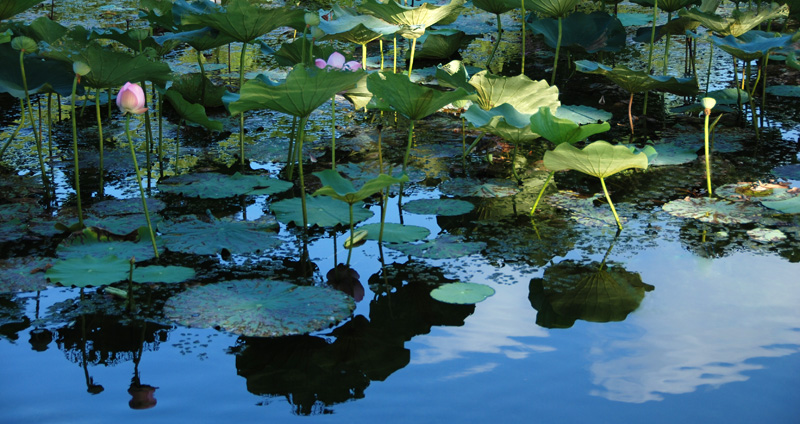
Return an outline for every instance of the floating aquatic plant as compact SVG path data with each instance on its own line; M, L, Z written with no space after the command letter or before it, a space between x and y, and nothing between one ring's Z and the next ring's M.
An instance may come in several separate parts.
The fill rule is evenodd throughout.
M404 205L404 211L416 214L423 214L441 216L455 216L468 213L474 209L474 205L470 202L457 199L439 198L441 199L419 199L410 201Z
M470 255L478 253L487 246L485 242L474 242L464 241L463 237L447 234L442 234L435 239L419 244L390 244L388 247L402 252L407 255L431 259L451 259Z
M247 175L236 172L232 175L210 172L193 173L170 177L159 181L158 188L163 193L179 194L188 197L195 197L211 199L218 199L243 195L269 195L283 192L292 187L292 183L261 175Z
M213 255L221 253L240 254L245 254L273 249L281 245L281 241L275 237L272 232L275 228L275 224L257 222L224 220L211 217L208 222L199 220L196 216L185 216L169 221L163 221L158 227L165 246L168 250L201 255Z
M78 257L58 261L46 271L47 279L53 283L59 283L65 286L84 287L92 286L97 287L111 284L127 279L130 266L130 260L113 256L100 257L90 256Z
M460 304L475 304L481 302L494 294L495 290L491 287L484 284L459 282L446 284L440 286L431 291L431 297L437 300L445 303Z
M750 203L742 202L732 202L727 200L712 198L686 198L671 201L663 205L662 209L670 214L674 216L685 218L692 218L704 222L719 224L744 224L753 222L759 219L763 213L763 209Z

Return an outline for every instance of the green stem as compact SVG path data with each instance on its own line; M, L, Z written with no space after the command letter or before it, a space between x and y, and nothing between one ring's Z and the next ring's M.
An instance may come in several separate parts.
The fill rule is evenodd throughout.
M306 36L309 29L309 25L305 25L303 29L303 32L301 42L301 63L305 63L306 57Z
M384 52L383 39L379 39L380 59L380 70L383 71L384 69Z
M181 125L183 121L179 119L177 124L176 131L176 137L175 141L176 145L175 152L175 156L174 171L176 175L180 175L179 166L179 159L180 145L180 141Z
M203 58L200 50L196 50L197 54L197 60L200 71L201 79L200 78L201 88L201 104L205 105L205 71L203 63Z
M397 39L396 35L393 39L393 55L394 53L393 60L393 73L397 73Z
M752 95L748 95L748 102L751 112L753 129L754 129L757 139L760 139L759 125L758 124L757 113L755 109ZM745 93L750 93L749 86L751 75L751 65L752 61L748 61L746 68L746 76L743 82L748 84L748 87L745 88Z
M616 210L610 197L603 177L600 177L601 184L605 195L608 202L611 208L613 214L615 218L619 230L622 230L622 226Z
M557 67L560 49L562 38L562 18L558 16L558 34L554 62L550 85L555 85Z
M352 252L354 241L353 237L354 235L354 225L353 208L353 204L349 202L349 215L350 231L348 247L348 253L346 265L349 267Z
M27 111L29 116L31 128L34 134L34 138L36 146L42 181L44 187L47 188L49 184L46 173L43 156L41 139L37 130L32 110L32 106L29 94L25 70L24 63L24 58L25 50L20 50L20 64L21 74L27 107Z
M367 56L367 52L366 43L362 44L361 43L362 51L362 69L366 71L367 67L366 66Z
M294 150L296 143L296 137L297 117L293 115L292 125L289 143L288 150L287 165L287 180L292 180L293 175L293 171L295 160Z
M535 212L538 205L550 181L554 175L554 172L550 172L543 186L540 191L534 204L531 210L530 214L531 218Z
M768 54L763 57L763 78L761 98L761 104L760 117L765 117L766 98L767 76L767 69L769 58Z
M408 136L407 146L404 157L403 166L403 173L406 173L408 158L409 159L410 150L412 145L415 120L410 120Z
M245 112L241 112L239 122L240 164L243 168L245 164L244 141L244 116ZM245 55L246 51L247 43L243 43L242 46L240 58L239 75L239 90L240 96L244 82L244 77Z
M705 93L708 93L709 89L711 72L712 68L714 43L710 41L709 58L709 62L707 72L706 84L705 89Z
M654 48L656 29L656 24L658 16L658 0L654 0L653 13L653 18L649 48L648 61L646 74L650 75L652 69L652 65ZM649 94L649 91L645 93L644 105L642 113L645 114L647 113L647 106Z
M21 128L25 125L26 120L25 113L24 101L20 98L20 110L21 114L20 119L21 117L20 123L0 150L0 160L9 146L13 141Z
M159 92L158 99L158 109L157 113L158 127L158 144L157 151L158 149L159 171L159 176L163 178L164 174L163 147L162 145L163 137L163 121L162 117L163 97Z
M502 34L502 30L501 15L496 13L496 18L498 30L498 34L497 39L489 56L486 63L485 68L490 71L490 66L493 60L493 58L499 46L501 40Z
M76 111L76 94L79 75L76 74L74 78L71 97L72 108L71 106L71 118L73 141L74 170L76 195L78 214L79 224L83 229L84 225L82 212L81 193L79 175L79 160L78 149L77 134Z
M51 107L52 93L48 93L47 101L48 137L48 155L51 159L53 157L52 134L52 114ZM52 167L51 170L52 173ZM60 108L60 103L59 106Z
M332 139L331 140L332 150L331 155L332 153L332 170L336 170L336 137L335 116L336 110L335 105L336 107L335 100L335 94L331 100L331 135Z
M704 136L705 146L705 155L706 173L708 189L708 195L710 199L713 194L712 190L711 175L710 158L709 135L709 128L710 110L705 110Z
M522 15L521 24L521 69L520 74L524 74L525 70L526 43L526 13L525 4L524 0L521 0L521 11Z
M412 43L410 51L410 58L408 72L408 77L410 78L412 71L413 66L415 49L417 41L417 37L412 40Z
M153 230L147 205L145 194L140 175L134 147L130 134L129 128L130 114L126 114L125 129L126 137L129 145L134 167L135 176L139 189L145 215L148 226L149 233L156 259L159 258L158 250L156 244L155 236Z
M302 150L304 138L304 131L308 117L306 116L300 118L300 122L297 134L297 140L295 148L296 150L301 192L301 200L303 223L304 232L308 227L308 223L306 201L306 194L304 182L303 164L302 155Z
M664 76L668 75L669 54L669 50L671 38L671 34L666 34L664 59L663 72L662 72ZM673 12L668 12L667 24L671 19L671 13Z
M99 146L99 195L102 197L104 193L104 139L102 126L100 100L99 95L101 90L97 89L95 91L96 96L95 101L95 109L98 128Z

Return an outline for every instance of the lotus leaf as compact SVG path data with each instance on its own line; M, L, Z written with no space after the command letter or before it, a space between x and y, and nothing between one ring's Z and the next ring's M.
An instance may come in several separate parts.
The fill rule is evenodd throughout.
M412 121L420 120L436 112L448 104L467 98L468 93L462 88L447 92L440 91L411 82L405 74L396 74L389 72L376 72L367 77L367 86L369 90L375 97L380 98L391 106L395 110Z
M729 200L740 200L745 199L762 202L767 201L773 201L786 200L797 196L799 192L789 190L788 187L775 184L769 184L765 185L757 184L763 188L762 193L752 192L753 183L744 182L733 184L727 184L719 187L714 190L714 194ZM749 191L752 195L747 195ZM741 190L746 189L746 191Z
M416 58L423 59L445 59L449 58L458 52L462 45L467 44L475 37L466 35L463 31L451 29L445 29L441 30L430 30L418 39L421 44L420 50L416 54Z
M56 250L57 257L65 259L79 259L84 256L89 255L96 257L104 257L112 255L123 258L135 257L139 261L149 260L156 256L152 246L147 227L141 228L129 234L123 235L118 235L97 227L88 227L71 235L60 244ZM157 244L159 251L163 250L163 244L161 239L157 237ZM141 237L144 232L145 236Z
M72 91L72 81L75 75L70 65L56 60L44 59L36 55L26 55L24 59L26 72L26 80L29 94L48 93L56 92L64 96L70 95ZM19 65L19 52L13 50L9 44L0 44L0 61L7 64L14 63L18 66L6 66L0 67L0 93L7 93L17 98L25 99L25 92L22 79L21 69ZM83 92L83 87L79 86L79 92Z
M519 112L525 114L534 114L542 107L557 108L560 104L558 97L558 87L549 85L544 80L534 81L524 75L519 75L512 77L499 76L491 74L486 71L481 71L473 76L468 82L476 88L478 97L476 101L482 109L489 110L504 103L510 104Z
M635 3L643 6L650 7L655 7L657 1L658 9L668 12L674 12L685 7L692 5L700 5L701 0L631 0Z
M787 236L781 231L776 229L760 228L755 228L747 231L748 236L755 241L762 243L771 243L780 242L786 240Z
M679 95L695 95L698 91L698 86L696 78L678 78L666 76L653 76L641 71L635 71L622 66L612 68L598 63L586 60L575 61L576 69L581 72L602 75L607 77L622 88L630 93L638 93L646 91L663 91Z
M592 124L607 121L612 118L612 114L613 113L591 107L582 105L562 105L556 109L555 115L557 118L568 119L579 125Z
M365 183L359 190L356 190L352 183L348 180L344 178L335 170L330 169L314 173L321 181L324 186L316 191L312 196L324 195L352 204L363 200L373 195L394 184L398 184L409 181L408 177L395 178L385 174L381 174Z
M199 29L165 34L160 36L154 37L155 42L164 45L172 44L174 42L183 42L199 51L204 51L219 47L236 41L235 39L211 27L204 27Z
M12 293L36 291L43 290L48 287L44 271L49 264L53 262L52 258L42 258L26 257L24 258L15 258L0 260L0 293Z
M570 218L579 223L591 227L601 227L615 224L615 218L610 208L601 207L597 207L593 204L604 195L600 192L588 197L572 191L567 190L563 190L548 197L546 201L554 206L571 212ZM622 217L620 222L625 222L626 218Z
M750 61L759 59L768 54L774 50L786 47L793 43L792 39L792 35L786 35L775 37L774 33L768 33L751 31L738 37L731 35L722 38L710 35L710 39L715 45L737 58L746 61Z
M377 0L367 0L359 6L359 10L373 15L378 18L390 23L407 27L419 27L426 28L441 21L453 21L462 10L465 0L451 0L447 4L439 6L424 2L415 7L404 6L393 0L389 0L385 2L381 2Z
M51 45L52 49L44 52L43 55L72 63L77 62L83 62L91 68L90 72L81 79L82 84L94 88L105 88L121 86L127 82L134 81L151 81L163 87L170 78L170 68L167 63L150 61L147 56L142 54L134 56L121 52L111 50L93 42L85 46L69 40Z
M307 60L302 58L303 52L309 52L312 47L312 43L310 39L298 37L291 41L283 43L277 51L272 51L266 43L262 43L262 52L272 55L280 66L294 66ZM327 44L322 45L313 45L313 55L318 58L328 59L332 53L339 51L334 46ZM353 59L345 55L348 61Z
M349 208L347 203L328 197L306 197L306 203L308 224L323 227L332 227L338 225L349 224L350 220L349 215ZM276 202L271 204L270 209L276 216L279 221L287 224L293 222L297 225L302 226L303 220L301 202L301 198L292 198ZM363 208L361 203L355 203L353 210L354 222L359 222L367 219L373 216L373 212Z
M113 255L99 258L95 256L76 257L55 262L46 272L47 278L53 283L59 283L65 286L83 287L92 286L96 287L115 283L127 279L130 268L130 259L121 259Z
M650 165L677 165L691 162L697 159L697 149L680 143L659 143L652 145L656 152L655 158L650 159Z
M519 1L515 0L472 0L473 6L490 13L497 15L499 15L514 9L519 6Z
M407 243L422 240L430 235L430 230L424 227L391 223L385 223L383 230L383 241L389 243ZM381 229L379 222L358 227L358 229L367 231L366 239L371 240L378 240Z
M0 21L5 20L26 10L42 2L44 0L0 0Z
M612 145L605 141L599 140L588 145L582 150L575 147L568 143L559 144L554 150L546 152L544 158L544 165L552 171L556 171L572 169L600 178L608 177L626 169L635 168L646 169L648 165L647 155L640 153L634 154L627 147L620 145Z
M515 195L521 191L520 187L513 181L496 179L485 181L469 178L452 178L440 184L439 188L444 194L461 197L473 197L490 198L505 197Z
M759 219L763 213L763 209L750 203L742 202L731 202L726 200L703 198L688 198L684 199L677 199L667 203L662 206L663 210L674 216L685 218L693 218L703 222L719 224L744 224L753 222Z
M247 0L230 0L225 8L219 7L213 7L203 8L188 4L183 0L177 0L173 9L174 14L179 16L182 25L202 25L211 27L232 38L237 41L247 43L281 26L300 26L303 20L304 10L282 7L268 9L260 7ZM179 12L175 13L176 7Z
M606 122L599 124L589 124L580 126L571 120L559 118L553 115L549 108L540 108L538 112L530 116L529 122L531 130L548 140L557 145L564 143L572 144L584 140L590 136L610 130L610 125Z
M183 41L176 38L167 38L159 37L158 41L156 38L149 35L143 39L139 39L137 36L141 29L137 28L132 30L124 31L118 28L110 28L106 29L93 29L90 36L90 40L101 39L112 40L116 41L130 49L134 52L141 52L147 49L151 49L157 56L162 57L176 48Z
M318 28L327 34L323 39L334 39L341 40L363 45L378 38L395 34L402 30L402 26L394 25L370 15L359 15L348 13L342 14L337 14L337 19L333 20L322 20L319 25Z
M195 276L195 270L191 268L179 266L147 266L134 268L132 281L139 283L179 283L190 279Z
M431 259L453 259L478 253L486 247L486 243L482 242L465 242L462 237L448 234L443 234L435 239L419 244L390 244L386 246L408 255Z
M574 13L563 19L562 24L563 28L562 32L561 47L572 48L578 48L588 53L594 53L598 51L618 52L625 46L626 34L625 29L617 18L604 12L595 11L589 14L581 13ZM542 34L547 45L552 48L556 48L558 40L558 20L544 18L546 19L536 19L526 24L534 34Z
M143 227L147 228L147 221L142 209L141 199L130 199L138 201L139 212L130 214L105 216L101 218L95 216L90 213L84 214L84 225L97 228L115 234L130 234L136 232L139 228ZM151 223L156 223L159 219L153 216ZM120 247L131 247L127 244L122 244ZM76 250L80 251L80 247Z
M256 78L246 82L238 97L232 94L228 94L228 108L231 114L235 115L248 110L266 108L302 118L309 115L322 104L330 101L331 97L338 92L354 86L364 74L363 70L353 72L347 71L312 69L302 65L297 65L289 72L284 83L278 84L271 81L266 75L260 74Z
M8 221L0 222L0 242L8 242L24 238L27 232L28 226L27 224L18 218L13 218Z
M465 214L471 212L474 208L473 203L462 200L442 198L444 199L419 199L406 203L403 207L404 211L416 214L421 214L443 216L455 216Z
M192 215L178 220L161 222L158 227L165 245L169 250L200 255L212 255L223 252L225 250L233 254L245 254L269 250L280 246L281 242L273 234L263 231L272 227L257 222L216 220L209 222L201 221Z
M773 209L785 214L795 214L800 213L800 196L795 196L788 199L772 201L761 201L762 205L766 206L768 208Z
M772 170L772 173L780 177L788 179L796 180L800 180L800 164L791 164L777 167Z
M766 88L766 93L776 96L793 97L800 97L800 86L780 85L770 86Z
M444 303L459 304L473 304L481 302L495 293L495 290L491 287L483 284L458 282L446 284L440 286L431 291L430 295L435 299Z
M252 337L274 337L303 334L328 328L347 318L355 308L354 299L343 293L329 288L314 286L299 286L285 282L265 280L239 280L194 287L169 299L164 306L166 316L181 325L198 328L217 328L235 334Z
M183 96L176 90L171 88L166 91L165 97L169 102L180 117L182 119L191 123L202 126L211 131L220 131L224 128L222 122L209 119L204 106L196 103L191 103L183 98Z
M506 103L487 111L474 104L470 106L468 110L462 114L462 117L469 121L471 125L501 137L505 140L512 143L517 144L525 143L539 138L539 135L531 131L530 119L530 115L523 115L516 111L513 106Z
M562 18L573 12L575 8L582 0L532 0L525 4L529 10L535 11L545 16L553 18Z
M621 12L616 14L616 16L620 21L624 27L635 27L647 25L652 22L653 15L649 13L623 13Z
M117 199L102 201L91 205L90 211L104 216L115 215L119 215L138 214L142 212L142 204L140 199L132 198L127 199ZM159 212L165 208L166 204L161 200L152 197L147 199L148 210L153 213Z
M454 60L445 64L437 66L436 73L436 78L440 86L454 89L461 88L465 89L470 94L475 92L475 87L469 83L469 75L467 69L460 60Z
M682 17L687 17L700 22L705 27L714 32L725 36L730 35L737 37L745 33L758 26L763 22L781 17L785 17L789 15L789 7L786 5L779 5L775 2L768 5L759 7L757 10L752 10L743 12L737 11L729 17L725 17L702 11L699 7L694 7L688 10L679 10L678 15Z
M163 179L158 183L159 190L164 193L171 193L191 197L211 198L216 199L244 195L259 195L280 193L292 187L291 183L285 181L258 175L244 175L237 172L231 176L223 174L209 173L184 174Z

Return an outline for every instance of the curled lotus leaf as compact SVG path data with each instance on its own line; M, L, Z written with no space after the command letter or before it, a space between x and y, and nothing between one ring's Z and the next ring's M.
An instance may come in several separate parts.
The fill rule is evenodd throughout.
M47 278L54 283L59 283L65 286L85 287L92 286L96 287L115 283L124 280L128 277L130 266L130 259L122 259L114 255L102 257L88 256L71 258L57 261L46 272Z
M211 131L221 131L223 128L223 123L216 120L209 119L206 113L206 109L203 105L196 103L192 103L183 98L181 93L171 88L166 91L165 97L170 103L181 119L193 124L201 126Z
M554 116L549 108L540 108L538 112L530 116L529 120L532 131L536 133L555 144L567 143L572 144L584 140L590 136L610 130L610 125L606 122L599 124L594 124L580 125L568 119L565 119Z
M184 42L190 46L200 51L208 50L228 44L236 41L234 38L230 37L211 27L204 27L199 29L185 31L174 33L169 33L159 36L153 37L154 41L160 44L166 45L175 42Z
M225 7L219 7L212 3L206 7L198 7L196 3L189 4L184 0L178 0L173 7L173 14L179 17L182 25L190 25L207 26L213 28L237 41L248 43L265 34L281 26L289 26L298 27L303 20L304 10L287 7L264 8L245 0L230 0Z
M377 72L367 76L367 87L375 97L388 104L391 108L409 119L414 121L422 119L436 112L451 103L467 99L469 94L462 88L447 92L438 90L411 82L406 74L395 74L391 72Z
M744 224L753 222L759 219L763 213L763 208L746 202L732 202L720 199L696 198L686 198L671 201L663 205L662 209L672 215L683 218L692 218L704 222L719 224Z
M407 255L433 259L453 259L478 253L486 247L486 243L482 242L466 242L462 237L448 234L443 234L435 239L419 244L390 244L386 247L400 251Z
M352 204L363 200L387 188L392 185L410 181L404 174L401 178L395 178L385 174L380 174L376 177L366 182L357 191L351 181L344 178L335 170L330 169L313 173L321 180L323 187L314 192L312 196L324 195Z
M56 255L63 259L80 259L87 255L95 257L102 257L115 256L125 258L135 257L138 261L142 261L154 258L155 254L146 227L141 227L137 230L127 234L116 234L99 227L87 227L80 231L72 234L60 243L56 249ZM157 236L156 241L160 254L163 249L163 240Z
M558 87L549 85L545 80L534 81L524 75L519 75L511 77L495 75L485 70L474 75L468 82L475 88L477 95L476 103L484 110L489 110L504 103L508 103L521 114L534 114L542 107L547 107L555 110L560 104Z
M42 0L0 0L0 21L7 19L24 11L42 2Z
M654 7L657 5L658 9L668 12L674 12L685 7L692 5L700 5L701 0L638 0L631 0L635 3L643 6L650 7Z
M463 200L442 198L444 199L419 199L411 201L403 205L403 210L415 214L424 214L442 216L455 216L465 214L471 212L474 208L474 204Z
M719 187L714 190L715 195L734 201L747 199L747 200L764 202L765 201L776 201L789 199L798 196L799 193L797 189L792 190L785 186L774 184L762 184L746 182L742 182L734 184L727 184Z
M461 304L473 304L481 302L494 294L495 290L489 286L484 284L459 282L445 284L438 287L431 291L430 295L435 299L444 303Z
M333 20L322 20L318 27L327 35L322 39L332 39L346 41L357 44L365 44L375 40L384 36L389 36L397 33L401 31L403 27L399 25L395 25L371 15L360 15L353 11L334 6L334 12L338 18Z
M613 116L611 112L606 111L588 106L582 105L561 105L555 112L556 117L570 120L579 125L598 123L610 120Z
M539 134L532 131L531 126L530 115L525 114L521 114L511 105L505 103L489 110L484 110L474 103L462 115L472 126L476 127L500 137L507 141L517 144L531 141L540 138Z
M281 281L259 280L236 280L201 286L193 287L169 299L164 307L166 317L184 326L196 328L216 328L235 334L252 337L274 337L304 334L328 328L349 317L355 308L355 303L350 296L330 288L314 286L299 286Z
M519 0L473 0L472 2L473 6L480 9L493 14L499 15L519 7Z
M739 59L746 61L756 60L768 55L771 51L787 47L793 43L793 35L786 35L778 36L774 33L768 33L760 31L751 31L738 37L731 35L722 38L714 36L710 36L710 40L718 47Z
M545 152L543 165L552 171L556 171L572 169L600 178L604 178L615 174L623 170L633 168L646 169L648 165L648 159L645 153L633 153L626 147L622 145L612 145L606 141L598 140L588 145L582 150L575 147L568 143L559 144L554 150Z
M678 11L678 15L682 17L687 17L700 22L705 27L709 30L724 36L730 35L737 37L746 33L759 25L763 22L781 17L785 17L789 15L789 8L786 4L780 5L776 3L772 3L767 5L763 5L757 9L743 12L740 11L729 16L721 16L711 12L706 12L697 7L692 7L691 9Z
M594 62L587 60L575 61L576 69L580 72L603 75L622 88L630 93L638 93L648 91L660 91L667 92L678 95L695 95L698 91L698 83L696 78L679 78L668 76L664 76L650 75L642 71L635 71L623 66L618 66L613 68Z

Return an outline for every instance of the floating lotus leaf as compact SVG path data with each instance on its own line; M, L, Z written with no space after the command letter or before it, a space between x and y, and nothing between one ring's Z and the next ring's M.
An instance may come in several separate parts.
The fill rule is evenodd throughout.
M777 85L775 86L770 86L765 89L767 93L775 96L790 97L800 97L800 86L782 85Z
M299 26L303 20L304 10L282 7L267 9L254 4L247 0L229 0L225 8L219 7L202 8L187 4L184 0L177 0L173 9L173 13L179 16L182 25L202 25L211 27L232 38L237 41L248 43L260 36L282 26ZM177 7L178 13L175 13Z
M533 307L538 310L536 321L538 325L549 328L569 328L578 319L591 322L603 322L622 321L639 306L647 291L652 291L654 287L642 282L640 274L625 270L621 265L607 265L596 262L582 264L569 260L564 260L545 269L543 277L532 279L529 288L529 298Z
M520 2L516 0L473 0L472 2L474 7L478 8L487 12L497 15L505 13L518 7Z
M347 203L328 197L306 197L306 203L308 224L323 227L332 227L338 225L349 224L350 220L349 215L349 208ZM276 202L271 204L270 209L276 216L279 221L287 224L293 222L297 225L303 226L302 206L300 198L292 198ZM355 203L353 209L353 215L354 223L363 221L373 216L373 212L363 208L361 203Z
M773 169L772 173L779 177L795 180L800 180L800 164L792 164L788 165L779 166Z
M385 223L383 231L383 241L389 243L407 243L422 240L430 235L430 230L424 227L409 225L405 225L393 223ZM378 240L380 233L380 223L374 223L358 227L359 230L365 230L368 232L366 238L369 240Z
M133 270L133 281L139 283L179 283L190 279L195 276L195 270L191 268L179 266L148 266L144 267L138 267Z
M313 196L323 195L352 204L363 200L394 184L398 184L409 181L408 177L395 178L385 174L380 174L376 177L368 181L357 191L350 181L344 178L335 170L328 169L323 171L312 173L321 180L323 187L314 192Z
M780 242L786 240L787 236L781 231L776 229L760 228L755 228L747 231L748 236L755 241L762 243L771 243Z
M140 198L130 198L128 199L117 199L102 201L91 205L89 211L102 216L137 214L142 213L142 203ZM150 197L146 199L149 213L156 213L164 209L166 205L162 200Z
M325 329L349 317L355 308L354 299L343 293L329 288L314 286L299 286L285 282L265 280L239 280L223 282L191 288L169 299L164 307L166 317L184 326L196 328L218 328L227 332L250 337L275 337L304 334Z
M44 0L0 0L0 21L7 19L24 11L42 2Z
M47 286L45 271L46 267L54 261L52 258L43 258L26 257L22 258L13 258L4 260L0 260L0 293L11 293L26 292L44 290Z
M228 175L210 172L206 173L185 174L164 179L158 182L158 189L163 193L180 194L187 197L196 197L217 199L242 195L259 195L280 193L292 187L291 183L285 181L258 175L244 175L237 172L233 175Z
M612 145L607 142L600 140L588 145L582 150L567 143L559 144L554 150L545 152L543 165L552 171L556 171L572 169L600 178L604 178L615 174L623 170L634 168L646 169L648 165L647 155L640 153L634 154L627 147L620 145Z
M448 234L442 234L435 239L419 244L391 244L386 247L397 250L407 255L431 259L453 259L478 253L486 247L486 243L482 242L465 242L462 237Z
M761 188L761 193L757 190L752 190L753 183L744 182L733 184L727 184L714 189L714 194L718 196L723 197L729 200L741 200L746 198L752 201L776 201L789 199L798 196L798 190L791 190L787 187L775 184L768 184L764 185L756 184L757 188Z
M419 27L426 28L443 20L452 21L456 18L463 8L465 0L451 0L447 4L439 6L430 3L424 2L415 7L404 6L393 0L389 0L385 2L381 2L377 0L368 0L359 5L359 11L371 14L378 18L390 23L407 27Z
M632 2L643 6L650 7L654 7L657 1L657 5L659 9L668 12L674 12L685 7L692 5L700 5L701 1L702 0L632 0Z
M575 8L582 0L530 0L526 4L527 10L535 11L545 16L553 18L562 18L573 12Z
M474 205L470 202L462 200L461 199L419 199L411 201L403 205L403 210L410 213L443 216L455 216L468 213L474 209Z
M800 213L800 196L795 196L788 199L783 200L769 201L761 201L761 204L768 208L773 209L785 214L795 214Z
M691 162L697 159L697 149L680 143L660 143L652 145L656 152L656 156L650 160L650 165L677 165Z
M142 210L141 199L136 199L139 203L139 212L123 215L111 215L100 217L87 213L84 216L84 224L88 226L107 231L114 234L130 234L135 232L142 227L147 227L147 220ZM151 217L151 222L154 226L161 219L155 215ZM149 241L149 234L147 234L148 239Z
M53 283L59 283L65 286L85 287L90 286L97 287L114 283L127 279L130 268L130 259L121 259L114 255L102 257L91 256L77 257L57 261L46 272L47 278Z
M197 50L202 51L208 50L226 45L237 40L211 27L205 27L195 30L185 31L165 34L160 36L154 37L155 42L166 45L175 42L182 42L187 44Z
M698 84L696 78L678 78L666 76L653 76L641 71L635 71L622 66L612 68L598 63L586 60L575 61L576 69L580 72L603 75L630 93L638 93L648 91L662 91L680 95L695 95L698 91Z
M610 130L610 125L606 122L599 124L589 124L580 126L571 120L559 118L553 115L549 108L540 108L538 112L530 116L529 122L531 126L531 130L557 145L564 143L572 144L584 140L590 136Z
M753 222L759 219L763 213L763 209L750 203L744 202L731 202L726 200L702 198L688 198L673 200L663 205L662 209L672 215L683 218L692 218L704 222L719 224L744 224Z
M555 116L562 119L567 119L579 125L594 124L607 121L612 118L612 114L613 113L591 107L582 105L562 105L556 109Z
M247 81L238 96L231 94L226 96L230 113L235 115L248 110L257 109L268 109L286 113L293 116L304 117L309 115L322 104L330 101L331 97L338 92L354 86L364 74L363 69L355 72L309 68L301 64L296 66L291 70L282 84L277 84L271 81L266 75L260 74L254 79Z
M347 176L354 185L362 185L374 178L374 176L380 173L380 163L376 160L372 161L363 161L359 163L355 163L337 164L336 170ZM410 182L420 182L428 178L423 170L410 166L406 169L406 175L402 171L402 165L383 163L383 172L390 174L395 178L402 178L404 174L408 177Z
M461 282L445 284L440 286L431 291L430 295L435 299L442 302L454 304L473 304L481 302L490 296L494 295L495 291L492 287L483 284L473 283L466 283Z
M515 195L521 191L520 187L515 183L509 180L505 180L495 179L486 181L469 178L452 178L440 184L439 188L444 194L461 197L477 197L488 198L505 197Z
M476 101L479 106L485 110L489 110L504 103L510 104L519 112L525 114L534 114L542 107L556 108L560 105L558 87L549 85L545 80L534 81L524 75L519 75L512 77L500 76L491 74L484 70L474 75L468 82L475 87L478 96Z
M423 36L419 37L418 42L422 44L414 56L419 59L446 59L456 54L463 45L469 43L475 36L468 36L463 31L452 29L443 29L441 30L428 30Z
M547 197L546 202L558 208L570 211L570 218L580 224L592 227L602 227L615 224L615 218L610 208L604 205L600 207L595 206L595 201L603 197L603 193L598 193L589 197L583 196L578 193L567 190L563 190ZM620 220L624 223L627 219L621 216Z
M94 227L88 227L77 233L74 233L64 240L56 249L57 257L64 259L79 259L87 255L98 257L116 256L129 259L134 256L138 262L155 258L155 253L146 227L137 230L129 234L121 235L112 233L102 228ZM160 254L163 249L163 243L160 237L156 237L156 241ZM141 237L144 232L145 236Z
M331 20L322 20L319 25L318 28L327 34L323 39L333 39L346 41L362 45L375 40L381 37L392 35L401 31L402 27L398 25L394 25L370 15L359 15L343 11L343 13L337 13L337 19Z
M626 31L619 19L604 12L597 11L589 14L581 13L573 13L562 20L562 28L561 47L578 49L588 53L594 53L599 51L618 52L625 46L626 38ZM545 43L552 48L556 48L558 41L558 20L545 18L543 19L535 19L527 24L533 33L543 35Z
M269 250L280 246L281 242L272 233L264 231L272 227L257 222L214 220L210 222L201 221L192 215L172 221L166 221L159 224L158 228L165 245L169 250L200 255L212 255L226 251L235 254L245 254Z
M394 110L411 120L415 121L429 116L450 103L466 99L469 94L462 88L446 92L437 90L411 82L406 74L396 74L389 72L376 72L368 76L367 81L368 90L376 97L387 103Z
M46 93L56 92L64 96L71 95L74 73L70 65L57 60L45 59L37 55L26 55L23 59L25 63L26 79L29 94ZM25 98L25 93L19 61L19 52L15 50L8 44L0 44L0 62L7 64L12 63L16 66L6 66L0 67L0 93L7 93L18 98ZM83 91L82 85L78 90Z
M759 31L751 31L738 37L731 35L722 38L714 36L710 36L710 40L718 47L739 59L746 61L750 61L759 59L766 55L771 51L787 47L793 43L793 35L785 35L776 37L774 33L767 33Z
M746 33L766 21L788 16L790 8L786 5L780 5L776 3L772 3L768 5L762 5L756 10L744 11L737 11L729 17L720 16L713 13L703 12L699 7L694 7L688 10L679 10L678 15L682 17L687 17L700 22L705 27L714 32L725 36L730 35L737 37Z

